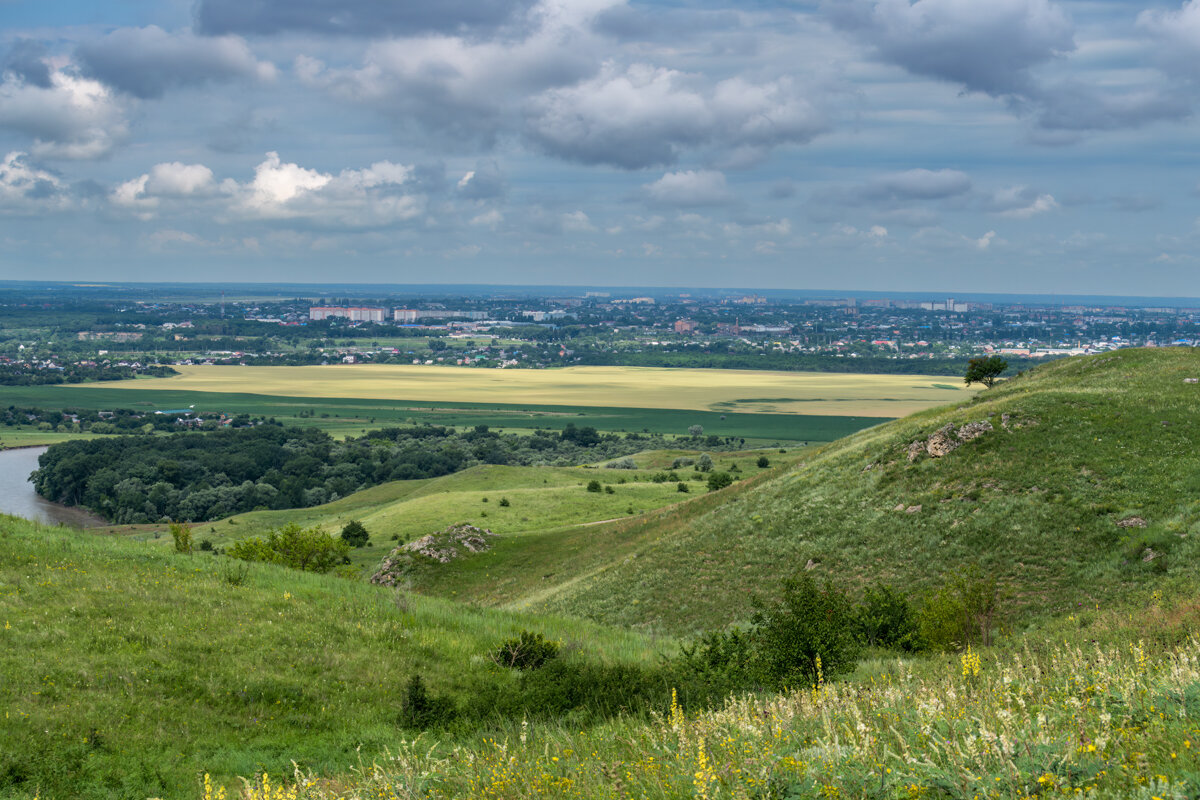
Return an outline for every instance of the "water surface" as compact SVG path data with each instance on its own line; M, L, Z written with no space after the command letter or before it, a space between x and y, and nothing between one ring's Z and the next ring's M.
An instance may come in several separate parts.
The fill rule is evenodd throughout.
M37 495L29 478L30 473L38 468L38 457L48 448L44 447L31 447L0 451L0 513L8 514L47 524L64 524L76 527L96 527L108 524L104 519L85 510L50 502Z

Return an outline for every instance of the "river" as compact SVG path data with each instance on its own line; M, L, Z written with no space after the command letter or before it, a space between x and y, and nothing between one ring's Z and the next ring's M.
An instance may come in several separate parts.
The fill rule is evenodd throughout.
M50 502L36 494L33 485L28 479L31 472L38 468L38 457L48 448L42 447L31 447L0 451L0 512L48 524L64 524L76 527L96 527L109 524L103 519L85 510Z

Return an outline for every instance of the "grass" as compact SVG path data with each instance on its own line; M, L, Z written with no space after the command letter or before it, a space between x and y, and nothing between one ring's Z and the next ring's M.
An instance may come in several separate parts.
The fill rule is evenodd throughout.
M397 720L406 679L420 671L435 692L459 695L478 685L513 680L482 655L523 628L538 630L600 661L648 663L670 643L569 619L484 610L345 580L250 564L241 583L229 578L238 563L210 556L167 553L136 543L0 517L0 746L0 797L89 798L196 797L203 770L228 784L238 775L290 772L292 759L315 771L345 773L359 763L359 749L375 754L403 740Z
M298 798L544 798L706 798L1010 798L1065 797L1159 799L1195 797L1200 785L1200 641L1191 638L1162 648L1136 640L1109 646L1093 645L1077 634L1064 642L1013 643L1005 650L919 661L879 660L865 666L855 679L777 696L731 698L722 709L695 714L664 707L652 721L622 719L585 732L557 724L512 725L451 743L428 738L407 742L354 773L323 780L299 773Z
M91 434L48 431L42 431L32 426L5 426L0 428L0 450L51 445L64 441L82 438L94 438Z
M704 411L875 417L892 419L974 393L966 388L945 384L945 377L924 376L621 367L575 367L540 370L491 370L433 366L395 365L337 365L288 367L180 366L175 377L95 385L105 388L259 394L292 397L335 397L363 399L401 397L414 401L440 402L480 396L498 404L565 405Z
M914 593L934 587L964 567L977 565L1000 581L1006 596L1003 612L1010 625L1022 626L1038 616L1101 603L1158 585L1195 587L1200 544L1200 473L1195 470L1197 388L1182 379L1200 374L1200 356L1188 349L1140 350L1055 362L979 395L976 402L927 411L805 452L803 462L785 474L730 487L714 498L560 536L549 532L504 544L476 566L461 561L416 586L509 606L576 615L611 624L645 628L680 635L747 619L753 595L772 592L781 578L807 565L849 587L885 580ZM907 462L905 448L945 425L988 420L995 429L944 457ZM1146 519L1147 528L1121 527L1117 523L1136 516Z
M195 540L209 539L216 547L290 523L320 527L334 535L351 520L360 520L371 534L371 544L353 551L352 562L370 571L399 542L407 542L459 522L468 522L506 536L568 534L567 529L620 518L635 518L649 511L692 499L692 494L679 493L675 482L653 483L650 478L683 453L696 457L696 451L648 451L634 457L642 470L616 470L593 468L516 467L483 465L436 479L393 482L362 491L328 504L305 509L251 512L213 523L200 523L193 527ZM761 471L755 466L760 450L718 454L714 460L717 470L738 464L741 476L753 476ZM109 531L169 546L170 540L160 526L116 526ZM678 472L696 494L706 492L703 476L689 468ZM613 486L613 493L586 491L586 485L592 478ZM779 463L794 462L802 451L783 454L769 453ZM509 500L509 506L499 505L502 498Z

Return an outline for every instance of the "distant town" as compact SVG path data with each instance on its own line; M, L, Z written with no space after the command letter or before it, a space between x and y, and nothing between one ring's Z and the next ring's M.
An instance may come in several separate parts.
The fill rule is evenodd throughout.
M510 290L430 296L425 294L273 299L216 296L210 287L174 288L171 297L139 300L62 287L49 294L44 287L12 288L0 297L0 380L6 383L76 382L158 374L175 365L396 363L492 368L547 368L582 365L670 366L749 369L957 374L970 357L1001 354L1018 368L1042 360L1137 346L1194 346L1200 342L1200 308L1116 304L1062 305L1041 302L982 302L951 297L905 298L784 298L747 294L689 292L634 294L593 290L552 296Z

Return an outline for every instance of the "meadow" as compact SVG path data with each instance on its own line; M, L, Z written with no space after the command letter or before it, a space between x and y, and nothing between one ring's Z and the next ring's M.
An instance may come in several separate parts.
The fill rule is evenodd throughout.
M178 375L167 378L99 384L95 386L122 389L249 393L289 397L392 398L429 402L473 400L542 406L578 406L894 418L973 395L973 391L936 376L882 375L624 367L575 367L541 370L490 370L418 365L339 365L287 367L180 366Z
M337 535L350 520L360 521L371 535L370 544L351 552L352 562L370 572L393 547L464 521L502 535L505 549L524 536L585 536L596 525L620 519L636 519L647 512L688 502L706 493L706 474L686 468L677 471L678 478L689 485L689 493L678 492L677 481L653 482L652 477L669 468L675 457L696 451L648 451L633 456L640 470L606 469L599 465L583 467L529 467L482 465L434 479L389 482L323 505L297 509L251 512L193 526L195 541L207 540L219 549L247 536L258 535L291 522ZM755 466L763 450L715 454L713 470L724 471L736 466L735 479L748 478L770 470ZM162 526L114 526L104 530L168 547L171 541ZM784 453L768 452L774 469L794 463L803 455L803 448ZM585 487L593 479L613 491L588 492Z

